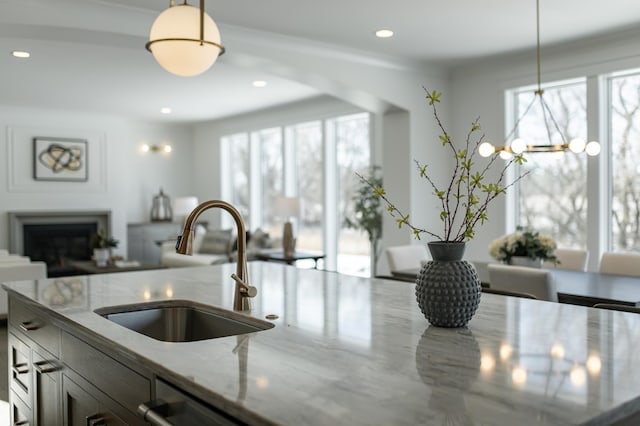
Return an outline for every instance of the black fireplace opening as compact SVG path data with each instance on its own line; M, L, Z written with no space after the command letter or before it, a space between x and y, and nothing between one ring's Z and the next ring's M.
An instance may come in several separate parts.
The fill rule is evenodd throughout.
M24 224L23 229L23 246L25 256L29 256L34 261L42 261L46 263L48 277L55 277L75 275L79 272L69 264L69 260L90 260L92 255L91 238L97 231L98 223L64 223L60 224Z

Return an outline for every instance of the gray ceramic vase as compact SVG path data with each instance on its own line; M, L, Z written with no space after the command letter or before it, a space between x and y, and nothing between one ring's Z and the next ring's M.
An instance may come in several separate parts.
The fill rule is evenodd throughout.
M440 327L464 327L473 317L478 307L481 296L481 289L479 277L473 265L462 259L466 243L442 242L430 242L428 246L433 260L426 263L421 269L416 281L416 296L418 305L430 324Z

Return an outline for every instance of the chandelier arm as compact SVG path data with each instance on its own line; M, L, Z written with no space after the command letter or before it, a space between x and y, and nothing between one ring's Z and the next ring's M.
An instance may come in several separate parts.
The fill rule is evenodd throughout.
M548 114L550 119L553 124L555 129L559 134L561 138L563 144L567 144L568 143L565 137L565 136L561 130L559 125L553 116L553 115L550 108L546 102L543 98L542 94L540 94L540 98L543 109L543 115L545 109ZM548 125L545 117L545 125L547 125L547 130L549 133ZM549 139L551 142L551 137L549 134Z
M547 135L547 139L551 142L552 142L552 134L549 123L548 111L545 107L545 103L543 99L542 95L540 95L540 103L542 114L543 121L544 125Z
M536 95L535 95L523 113L519 117L510 133L506 136L505 142L509 140L515 133L518 128L521 121L527 114L532 107L536 99Z

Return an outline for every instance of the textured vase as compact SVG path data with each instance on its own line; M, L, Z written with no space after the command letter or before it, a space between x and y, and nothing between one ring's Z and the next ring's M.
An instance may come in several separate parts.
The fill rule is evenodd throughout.
M542 264L542 259L532 259L526 256L512 256L509 260L508 264L515 266L522 266L536 268L541 268Z
M430 324L440 327L465 327L474 315L479 305L481 294L480 280L474 266L470 263L462 259L466 243L438 242L430 242L428 246L433 260L429 261L421 268L416 281L416 297L418 305Z

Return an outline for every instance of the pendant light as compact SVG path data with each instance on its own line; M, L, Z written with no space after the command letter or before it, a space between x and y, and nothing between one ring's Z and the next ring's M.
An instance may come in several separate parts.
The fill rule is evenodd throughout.
M216 24L213 20L205 11L204 0L200 0L200 5L199 9L188 4L186 0L181 5L175 5L174 0L170 0L170 6L157 17L150 30L150 40L146 44L146 48L151 52L158 63L167 71L178 76L194 76L202 73L211 67L217 59L225 50L221 43L220 33Z

